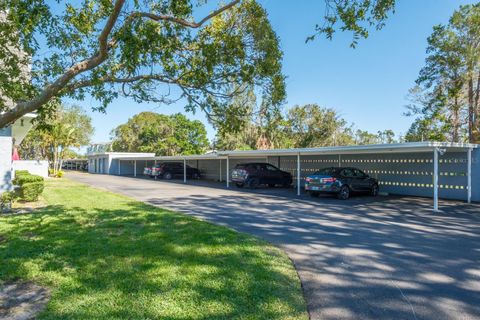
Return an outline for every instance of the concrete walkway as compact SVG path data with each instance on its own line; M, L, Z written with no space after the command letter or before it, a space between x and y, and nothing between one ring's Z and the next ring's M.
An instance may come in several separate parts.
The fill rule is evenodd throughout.
M218 187L184 185L179 183L103 175L67 174L68 178L125 195L161 207L172 209L258 236L283 248L294 262L301 279L311 318L318 319L480 319L480 205L468 205L463 203L441 202L442 213L431 213L431 200L426 199L399 197L357 197L347 201L341 201L327 197L316 199L295 196L293 192L280 189L258 190L254 192L233 188L228 190Z

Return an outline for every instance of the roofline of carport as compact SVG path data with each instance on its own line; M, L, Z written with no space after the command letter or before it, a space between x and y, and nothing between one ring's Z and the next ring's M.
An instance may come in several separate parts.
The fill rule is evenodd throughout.
M417 153L424 152L431 152L436 148L446 149L446 151L465 151L472 149L479 148L479 144L457 143L431 142L411 142L407 143L384 144L328 147L312 148L278 149L260 150L232 150L220 151L216 154L207 155L163 156L152 157L139 155L141 154L121 157L116 157L116 159L125 160L175 161L176 160L206 160L225 159L228 157L242 157L261 158L269 156L285 156L310 155L328 155L351 154L386 153L398 153L413 152Z
M410 143L383 144L352 146L323 147L317 148L276 149L264 150L250 150L228 151L219 151L217 154L232 157L259 156L295 156L299 154L302 155L321 155L356 154L377 153L381 152L386 153L396 153L413 152L417 153L422 152L431 152L436 148L442 148L448 151L464 151L480 147L476 144L458 143L426 142L412 142Z
M213 160L226 159L227 157L228 156L206 155L187 155L185 156L168 156L146 157L133 156L129 157L119 157L115 158L115 160L119 160L126 161L131 160L154 161L172 161L195 160Z

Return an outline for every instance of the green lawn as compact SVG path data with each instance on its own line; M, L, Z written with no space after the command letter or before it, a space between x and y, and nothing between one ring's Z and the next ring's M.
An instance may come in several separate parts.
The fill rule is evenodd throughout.
M40 319L279 319L307 319L306 307L297 275L291 262L282 251L256 238L170 211L156 208L131 199L63 179L47 182L44 197L48 207L33 213L17 216L0 216L0 235L7 239L0 242L0 282L19 279L34 281L52 289L52 298Z

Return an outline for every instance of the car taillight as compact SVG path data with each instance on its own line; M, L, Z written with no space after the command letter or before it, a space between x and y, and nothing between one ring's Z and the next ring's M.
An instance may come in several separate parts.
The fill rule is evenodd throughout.
M336 178L332 177L330 178L324 178L323 177L322 182L335 182L336 180Z
M305 180L306 182L310 182L314 180L313 179L309 177L306 177Z

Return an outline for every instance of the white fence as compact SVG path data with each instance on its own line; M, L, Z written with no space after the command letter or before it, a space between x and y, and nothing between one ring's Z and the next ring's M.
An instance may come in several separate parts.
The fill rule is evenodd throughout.
M49 169L48 161L42 160L15 160L17 161L13 161L12 165L13 169L13 173L12 176L14 176L14 172L17 170L25 170L29 171L29 173L41 176L45 178L49 177L48 176L48 167Z

